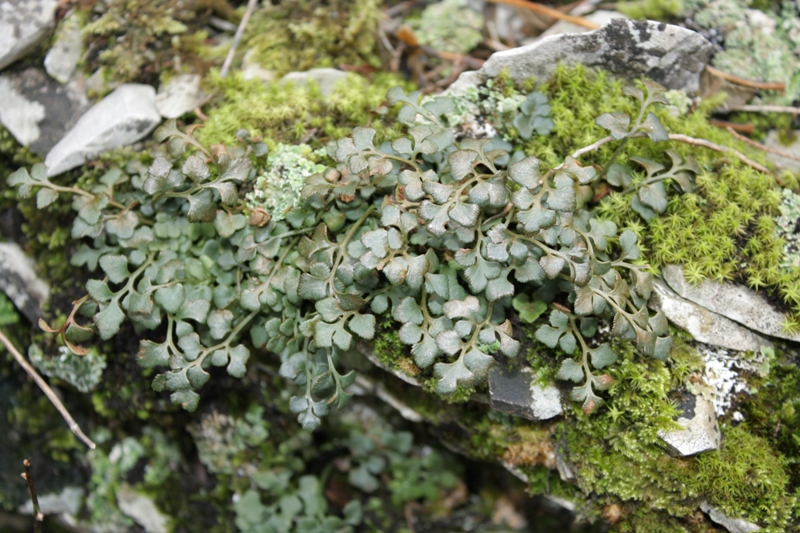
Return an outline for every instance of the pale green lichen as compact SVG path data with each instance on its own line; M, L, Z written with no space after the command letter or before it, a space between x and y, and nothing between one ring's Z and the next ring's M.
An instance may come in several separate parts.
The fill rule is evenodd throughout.
M789 189L785 187L782 194L782 201L779 207L781 214L776 220L777 224L776 230L777 236L783 239L784 243L784 255L782 260L780 266L788 269L800 267L800 228L798 226L800 219L800 196Z
M106 367L106 357L96 349L90 349L88 354L82 356L74 354L65 347L59 347L57 356L47 357L38 345L32 344L29 349L28 354L31 361L40 371L49 377L60 379L72 385L81 392L86 393L92 391L102 379L103 372Z
M198 450L199 459L207 467L210 472L217 474L232 474L236 465L235 458L249 447L257 446L265 441L269 435L268 424L263 418L264 408L253 404L242 418L236 418L216 412L212 412L202 417L199 422L187 426L188 431L193 437Z
M304 144L298 145L279 144L268 154L265 172L258 176L253 190L246 195L247 205L253 208L260 207L270 214L275 221L283 220L286 213L299 204L301 191L305 185L306 179L312 175L324 172L326 167L317 162L327 154L324 149L314 150L309 146Z
M467 53L477 46L483 39L481 32L483 25L483 17L468 6L467 0L444 0L437 3L432 4L425 8L418 19L411 19L407 20L408 25L414 30L418 40L421 44L428 45L437 51L463 54ZM441 21L447 21L444 25Z

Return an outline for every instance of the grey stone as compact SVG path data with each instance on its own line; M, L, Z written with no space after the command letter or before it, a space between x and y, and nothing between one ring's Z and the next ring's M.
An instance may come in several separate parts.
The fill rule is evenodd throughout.
M317 68L302 72L291 72L285 75L280 79L279 83L283 84L291 82L296 86L305 86L312 80L317 84L323 96L329 96L333 91L337 83L346 79L347 73L338 69L328 68Z
M0 75L0 101L4 102L0 107L0 122L15 138L21 144L37 154L44 155L53 147L78 120L89 106L89 102L78 80L63 86L49 77L39 68L30 68L20 72L6 72Z
M670 453L678 457L684 457L719 449L721 441L721 435L715 413L713 402L703 396L699 396L686 392L681 399L680 407L683 413L676 421L685 429L672 431L659 430L658 435L667 445Z
M653 79L669 89L681 89L692 95L699 90L700 76L710 56L712 49L710 43L696 32L680 27L652 21L636 21L615 19L604 26L588 33L555 35L526 46L493 54L475 74L463 73L450 89L451 92L460 92L471 86L497 76L505 69L515 81L527 80L532 76L539 80L547 79L560 63L569 65L579 63L592 67L600 67L614 74L631 79L645 77Z
M564 20L560 20L554 24L539 36L537 40L543 39L552 35L586 33L592 31L587 28ZM628 19L629 17L617 11L601 10L597 10L587 15L586 14L585 19L602 26L617 18L622 19Z
M169 520L160 512L152 499L136 492L126 483L117 491L116 497L118 506L121 512L132 519L148 533L167 533Z
M767 152L766 157L771 161L778 166L784 169L794 172L800 172L800 129L793 132L797 139L792 144L785 146L780 143L777 130L771 130L767 135L764 142L765 146L772 148L791 155L798 159L793 159L789 157L785 157L771 152Z
M662 280L658 279L653 282L654 291L650 303L652 307L662 310L670 322L691 334L697 341L708 344L741 351L757 351L762 347L771 347L772 343L767 339L762 337L733 321L681 297L673 291Z
M156 98L156 105L159 113L165 118L177 118L194 109L200 105L206 97L200 87L200 83L201 77L196 74L185 74L177 76L167 83L160 86Z
M27 317L30 322L35 324L42 315L42 306L47 300L49 296L49 285L37 276L34 270L34 264L16 243L2 242L0 246L0 291L4 292L20 311Z
M800 334L791 334L784 331L782 325L787 318L785 314L778 311L763 297L744 286L726 282L722 283L711 280L706 280L696 285L689 284L685 278L681 267L674 265L667 265L662 270L663 278L677 294L709 310L765 335L796 341L800 341ZM742 350L746 348L733 348Z
M3 69L24 55L36 46L47 34L54 24L57 0L1 0L0 5L0 69Z
M81 33L81 25L79 17L74 12L70 12L62 21L58 27L55 42L45 56L44 65L48 74L62 84L66 84L70 79L77 65L83 50L83 41Z
M759 526L743 519L734 519L727 516L723 512L704 501L700 504L700 509L709 516L712 521L722 526L730 533L748 533L761 530Z
M66 513L68 515L75 516L80 509L84 493L84 489L77 487L66 487L59 493L51 493L38 496L38 501L41 512L46 515L57 515ZM33 503L29 500L17 509L20 514L33 515Z
M156 96L155 91L150 85L124 84L95 105L80 118L76 124L56 146L46 155L45 164L48 168L48 176L54 176L84 164L86 160L96 157L108 150L133 143L143 138L151 132L161 120L155 104Z
M561 402L560 391L552 385L544 387L533 381L533 377L530 372L509 369L500 364L495 364L490 369L488 379L490 395L490 405L493 409L513 415L535 421L549 419L559 415L563 409Z

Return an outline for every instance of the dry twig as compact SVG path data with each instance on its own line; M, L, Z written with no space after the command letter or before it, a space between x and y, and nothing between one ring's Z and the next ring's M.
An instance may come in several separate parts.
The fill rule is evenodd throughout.
M785 91L785 84L780 82L765 82L753 81L730 74L717 69L707 64L706 71L710 74L714 76L742 86L765 90L770 90Z
M747 144L766 152L775 154L785 158L800 161L800 157L785 151L769 147L746 137L738 133L732 128L728 127L727 130L736 138Z
M739 106L730 106L725 108L724 111L762 112L766 113L770 112L796 114L800 114L800 107L769 105L741 105Z
M566 21L590 29L598 29L600 25L584 18L566 14L556 9L550 8L542 5L521 0L487 0L492 3L501 3L530 10L537 13L547 15L554 18Z
M83 442L91 449L96 449L96 444L84 434L77 423L71 416L65 407L54 392L45 381L27 361L0 329L0 341L35 382L44 393L59 412L67 423L71 431Z
M713 125L717 127L728 129L732 129L739 132L750 134L754 133L756 127L751 123L737 123L713 119L708 119L709 124Z
M44 516L40 509L38 499L30 469L31 464L30 459L24 459L23 464L26 471L20 475L28 482L33 508L34 521L34 533L38 533L42 531L42 525Z
M767 174L771 174L770 170L762 165L753 161L740 152L734 149L725 146L721 146L706 140L691 137L681 134L669 134L669 140L681 142L695 146L701 146L718 152L731 154L747 165L759 171Z
M247 6L246 10L234 36L231 46L222 67L220 71L220 76L225 77L230 69L236 50L243 36L244 31L255 8L257 0L249 0Z

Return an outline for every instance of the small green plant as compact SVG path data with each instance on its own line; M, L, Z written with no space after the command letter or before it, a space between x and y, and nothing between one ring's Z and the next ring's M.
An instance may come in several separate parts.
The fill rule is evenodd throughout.
M549 324L539 327L535 336L545 344L579 358L564 360L557 376L577 383L572 396L588 414L597 409L612 378L594 374L617 358L607 342L587 343L603 320L612 323L612 334L634 342L641 353L666 360L671 343L663 313L649 314L646 304L651 292L651 275L641 262L637 233L596 217L586 207L597 185L633 187L644 207L658 213L667 193L662 180L668 178L686 187L694 166L675 157L668 172L655 162L640 162L649 170L646 178L628 183L612 168L616 154L631 137L665 140L666 132L648 106L661 101L659 85L649 82L628 93L639 101L638 117L604 114L596 121L612 135L574 153L552 169L541 168L538 159L495 148L490 140L457 139L442 118L453 111L453 101L443 96L420 102L420 95L395 88L388 93L388 104L400 106L398 118L409 134L375 147L375 129L361 128L329 145L328 153L337 166L307 177L298 198L274 211L276 206L251 191L243 202L241 190L280 170L264 145L240 135L241 143L216 156L169 120L154 136L167 147L147 169L136 164L110 171L89 191L51 183L42 165L16 171L8 180L24 198L37 188L37 206L46 207L62 194L73 196L77 213L71 236L92 239L72 256L73 265L103 270L105 277L87 282L88 295L77 302L65 323L54 331L75 352L93 329L105 340L118 333L126 317L145 336L136 359L144 368L169 367L154 378L153 389L170 391L172 400L190 410L197 408L199 390L211 377L211 367L225 367L231 376L243 377L252 348L264 347L281 357L280 375L299 387L289 406L305 429L315 428L332 405L343 405L355 375L338 370L340 355L354 346L354 338L374 339L377 315L389 315L400 325L399 339L410 348L415 365L435 379L435 391L445 396L481 383L497 353L514 358L520 348L510 317L514 295L532 293L549 305ZM623 141L605 168L582 167L576 159L606 142ZM93 325L80 324L81 315L92 317Z

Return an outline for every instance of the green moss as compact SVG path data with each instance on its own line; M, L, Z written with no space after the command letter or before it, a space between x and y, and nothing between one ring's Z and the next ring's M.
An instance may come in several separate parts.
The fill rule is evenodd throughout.
M222 93L223 99L209 114L210 118L196 136L203 144L234 144L235 133L242 128L249 130L254 137L262 137L276 143L306 142L317 148L327 141L345 136L355 127L370 124L377 129L376 142L398 134L400 130L394 121L378 115L376 111L384 100L388 89L399 84L409 85L393 74L378 74L372 82L355 74L350 74L345 83L339 84L331 95L323 97L316 86L298 87L273 83L266 87L257 80L246 81L239 73L223 79L214 70L207 80L210 89Z
M338 67L343 64L358 67L364 66L379 67L381 63L378 56L376 38L378 24L382 16L379 0L328 0L300 0L272 5L266 3L254 13L248 25L240 50L251 50L252 59L262 67L275 71L278 77L292 71L300 71L322 67Z
M625 0L617 4L617 9L624 14L633 19L644 19L665 21L674 19L683 13L685 9L683 0Z

